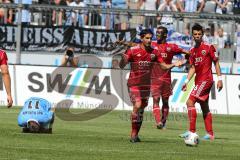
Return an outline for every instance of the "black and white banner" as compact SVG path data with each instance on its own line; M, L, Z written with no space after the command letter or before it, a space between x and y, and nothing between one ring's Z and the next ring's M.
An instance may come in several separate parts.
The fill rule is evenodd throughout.
M21 45L23 50L28 51L62 51L64 48L64 46L73 46L77 49L75 50L87 53L104 54L108 55L111 50L106 51L111 45L113 43L118 40L124 40L129 41L133 40L136 36L136 29L122 30L106 30L98 29L82 28L71 26L60 26L56 27L52 26L48 27L44 26L22 26L22 41ZM17 26L9 25L0 25L0 40L1 48L8 50L16 50Z
M72 108L92 109L90 108L97 106L103 102L105 106L108 106L118 110L132 110L132 105L130 101L126 81L129 70L115 70L105 69L81 68L66 68L50 67L38 66L16 65L10 65L9 70L12 77L12 90L14 101L14 105L21 106L25 103L23 102L30 97L35 96L45 98L56 104L61 101L66 99L70 99L74 101ZM214 73L214 80L215 82L211 90L209 97L209 104L211 112L215 114L225 114L240 115L240 75L223 75L223 81L224 87L222 91L218 92L216 85L217 77ZM194 87L194 83L193 79L189 82L187 91L182 93L181 89L184 82L187 77L187 73L172 73L172 78L173 94L169 99L170 112L187 112L186 102L192 89ZM1 75L0 76L0 102L1 106L6 105L7 96L4 87ZM151 111L152 109L152 98L150 98L148 107L145 109ZM199 113L201 110L199 104L195 104Z

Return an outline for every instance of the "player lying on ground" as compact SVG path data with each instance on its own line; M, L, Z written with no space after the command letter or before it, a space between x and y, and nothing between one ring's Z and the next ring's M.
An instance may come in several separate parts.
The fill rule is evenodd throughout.
M54 111L52 107L51 108L51 103L45 99L36 97L32 97L27 100L26 100L22 109L19 114L18 119L18 124L21 128L22 126L22 131L25 133L52 133L52 127L54 120Z

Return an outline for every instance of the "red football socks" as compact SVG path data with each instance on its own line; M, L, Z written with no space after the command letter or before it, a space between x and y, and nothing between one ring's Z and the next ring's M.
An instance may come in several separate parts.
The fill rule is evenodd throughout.
M196 108L193 106L191 107L186 108L188 109L188 114L189 122L190 126L188 127L190 127L189 130L190 131L194 133L196 132L196 121L197 115Z
M212 115L209 111L204 117L205 128L208 134L212 135L213 136L214 136L212 126Z
M160 108L159 105L154 105L153 108L153 115L155 119L157 125L158 124L161 122Z
M167 122L166 121L168 116L169 111L169 107L167 106L162 106L162 117L161 121L163 124Z
M131 137L136 137L138 134L138 123L137 125L138 118L138 114L134 113L132 113L131 116L132 129L131 133Z
M138 112L137 125L137 135L139 133L143 120L143 115L144 111L141 107Z

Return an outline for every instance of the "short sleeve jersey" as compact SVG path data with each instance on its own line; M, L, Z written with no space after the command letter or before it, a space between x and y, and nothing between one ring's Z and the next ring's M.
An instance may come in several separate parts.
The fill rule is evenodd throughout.
M5 51L1 50L0 51L0 65L7 65L7 63L8 59Z
M195 83L197 83L203 81L213 81L212 70L212 62L216 61L218 60L218 56L216 50L214 46L204 42L202 42L198 48L195 47L190 50L190 64L195 66L195 71L196 75L195 79Z
M139 45L132 47L126 51L125 55L130 63L131 67L131 69L128 81L128 86L143 86L150 85L151 79L151 73L152 65L151 54L153 54L157 57L155 61L160 62L160 63L164 61L163 60L161 56L159 56L159 53L157 49L152 48L152 50L148 51L147 51L144 49Z
M44 126L46 126L46 124L50 123L51 120L53 116L53 112L51 110L51 103L48 101L42 98L36 97L32 97L27 100L26 100L22 109L18 117L18 125L25 128L29 120L34 120L38 122L40 124Z
M161 56L163 60L166 64L171 64L172 62L173 56L175 55L183 52L183 49L179 47L175 44L166 43L162 44L158 44L157 42L153 42L152 45L152 46L157 47ZM171 71L169 70L163 70L160 66L159 64L155 63L153 66L152 74L152 78L157 80L162 79L166 80L170 82L171 82ZM153 83L154 85L154 80Z

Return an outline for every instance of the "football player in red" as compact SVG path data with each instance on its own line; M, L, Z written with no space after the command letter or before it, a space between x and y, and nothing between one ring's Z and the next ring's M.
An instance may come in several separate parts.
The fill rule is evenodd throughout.
M195 41L195 45L190 51L190 63L191 67L184 85L181 90L186 91L188 82L190 81L194 74L196 74L195 79L195 86L190 95L188 99L186 104L188 109L189 127L188 131L179 136L185 138L190 132L195 133L196 131L196 122L197 114L195 104L197 102L200 104L203 115L206 130L207 134L202 139L209 140L214 140L214 133L212 127L212 115L209 109L208 98L209 100L209 95L211 88L214 83L212 73L212 62L214 65L218 77L217 88L219 92L223 87L221 73L218 56L216 50L214 46L206 43L202 41L203 33L203 28L200 24L195 24L192 28L193 41Z
M153 34L152 34L151 30L146 29L141 31L140 35L142 43L130 48L123 54L122 53L122 58L119 64L120 68L123 68L130 62L131 69L128 81L127 83L129 91L130 98L133 104L133 111L131 115L131 120L132 126L130 142L135 143L140 141L138 134L142 124L144 108L148 105L148 100L150 92L151 75L152 67L152 62L160 63L160 66L164 69L170 69L176 66L182 65L182 61L178 61L173 64L167 64L164 62L157 49L153 49L151 46L151 42Z
M7 96L7 104L8 108L12 107L13 101L11 91L11 78L9 73L8 64L8 59L5 51L0 49L0 68L1 72L4 85L6 90Z
M163 70L159 64L155 63L153 66L151 80L152 78L151 87L151 91L153 99L153 115L155 119L157 128L160 129L165 128L166 122L168 116L169 110L169 98L172 94L171 77L171 70ZM189 52L179 47L175 44L169 43L167 43L166 38L167 40L168 31L166 27L160 26L159 28L158 26L156 33L157 41L150 44L154 47L157 47L162 57L163 61L167 64L171 64L173 59L173 56L179 54L183 53L184 54L189 54ZM162 117L161 117L159 104L160 100L160 96L162 99Z

